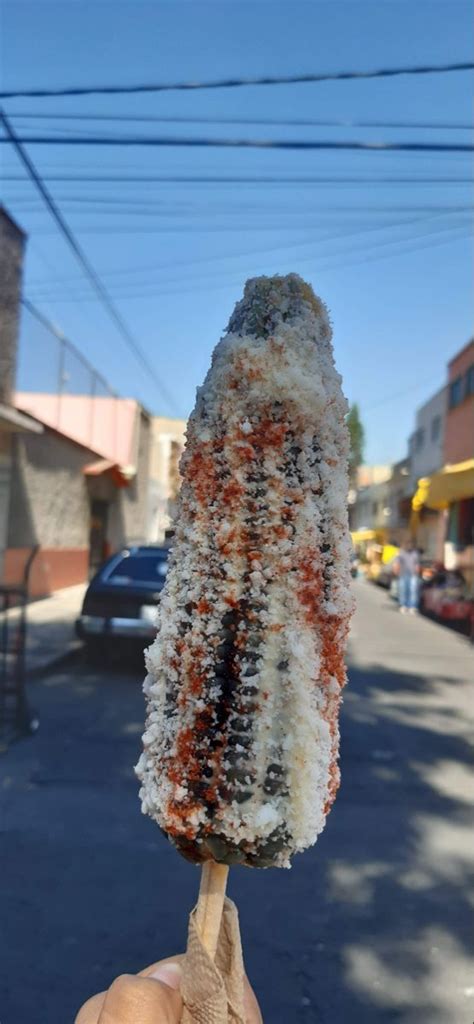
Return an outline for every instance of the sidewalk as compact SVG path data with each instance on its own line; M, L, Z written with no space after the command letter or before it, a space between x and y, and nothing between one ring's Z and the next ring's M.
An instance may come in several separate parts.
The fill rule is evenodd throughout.
M28 679L48 669L74 651L80 644L76 637L74 627L75 621L79 614L87 584L79 584L55 592L49 597L32 602L27 607L26 678ZM19 615L18 610L12 609L8 614L10 623L16 622Z

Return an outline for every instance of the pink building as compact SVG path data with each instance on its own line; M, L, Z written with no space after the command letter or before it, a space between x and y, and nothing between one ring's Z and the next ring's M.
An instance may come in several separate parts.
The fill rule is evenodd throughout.
M151 432L151 418L135 400L111 397L41 394L26 392L15 395L15 407L42 425L42 433L14 436L7 545L4 555L3 576L5 582L15 582L20 578L28 554L35 545L41 546L34 563L30 589L33 596L39 596L86 580L107 555L129 542L140 542L146 539L148 507L148 486Z

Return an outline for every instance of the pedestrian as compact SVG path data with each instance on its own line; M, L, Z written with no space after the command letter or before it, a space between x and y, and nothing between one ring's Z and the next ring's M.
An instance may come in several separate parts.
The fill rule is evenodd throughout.
M180 956L169 960L153 964L138 975L123 975L114 980L108 991L94 996L85 1003L76 1018L75 1024L179 1024L182 1017L183 1004L180 993L181 973ZM246 977L244 977L244 998L246 1018L246 1024L262 1024L262 1019L256 998Z
M407 540L403 545L396 559L398 570L398 595L400 612L404 614L408 612L413 615L417 614L419 601L420 581L420 563L419 554L413 540Z

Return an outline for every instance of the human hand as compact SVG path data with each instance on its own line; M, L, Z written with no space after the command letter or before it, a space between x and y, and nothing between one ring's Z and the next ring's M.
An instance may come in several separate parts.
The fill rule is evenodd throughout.
M75 1024L180 1024L183 1005L179 990L181 978L180 956L161 961L146 968L137 975L122 975L115 980L107 991L95 995L84 1004L76 1017ZM246 1015L246 1024L263 1024L262 1018L255 995L246 977L244 977L244 1003Z

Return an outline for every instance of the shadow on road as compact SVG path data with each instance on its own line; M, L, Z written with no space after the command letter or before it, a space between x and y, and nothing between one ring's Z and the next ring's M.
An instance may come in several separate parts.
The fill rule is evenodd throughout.
M460 710L443 698L446 684L455 686L455 676L430 682L425 676L395 672L373 664L368 670L351 669L342 722L342 788L326 829L313 850L296 858L292 871L232 870L229 890L239 907L248 970L260 998L267 1024L394 1024L451 1024L472 1018L467 991L473 983L468 961L472 947L467 900L473 861L469 833L472 765L465 720ZM43 726L36 738L18 745L4 760L2 802L4 809L3 899L10 930L2 962L10 964L2 1024L32 1024L40 1007L48 1007L47 1020L69 1023L82 1000L124 971L136 971L150 961L184 948L187 915L197 893L198 871L180 858L150 821L140 816L132 767L138 755L143 714L140 664L96 670L82 664L37 684L35 694Z
M436 703L445 684L460 686L459 679L439 676L432 682L415 673L388 672L376 664L368 670L352 669L343 720L342 770L344 783L334 813L335 830L343 835L329 834L334 846L334 856L329 855L325 875L330 904L341 912L339 934L344 935L343 916L351 918L355 936L338 942L347 1014L351 1006L352 1019L366 1022L392 1020L419 1021L444 1024L453 1019L453 997L461 1004L471 983L468 957L474 952L467 900L473 876L473 858L471 841L472 747L466 733L466 722L455 708ZM458 975L453 990L453 961Z

